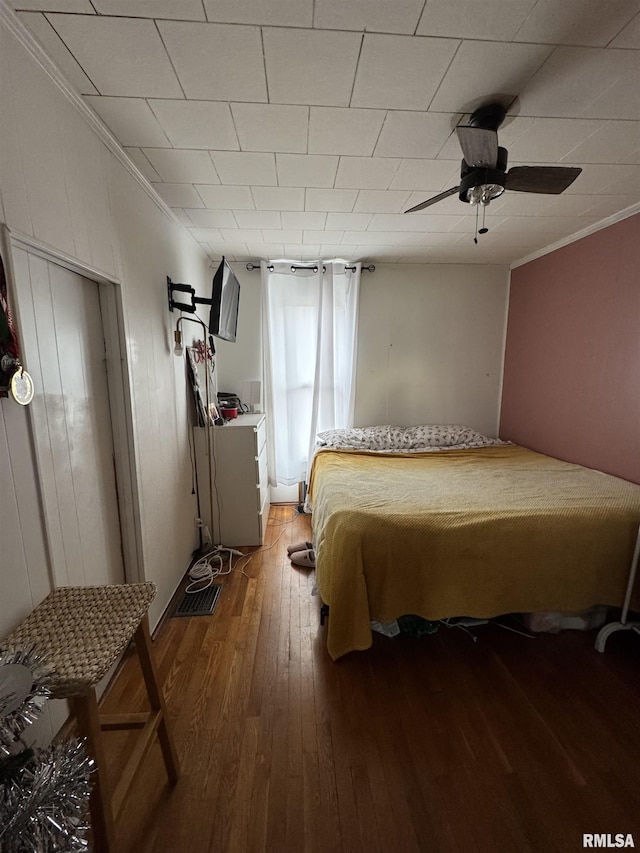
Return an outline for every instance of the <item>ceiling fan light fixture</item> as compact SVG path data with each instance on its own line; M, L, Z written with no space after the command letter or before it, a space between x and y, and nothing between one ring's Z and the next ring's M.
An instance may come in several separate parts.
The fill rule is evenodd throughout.
M466 192L466 198L467 202L473 205L478 204L486 206L494 199L500 196L505 190L504 186L496 183L488 183L486 184L481 184L477 186L469 188Z

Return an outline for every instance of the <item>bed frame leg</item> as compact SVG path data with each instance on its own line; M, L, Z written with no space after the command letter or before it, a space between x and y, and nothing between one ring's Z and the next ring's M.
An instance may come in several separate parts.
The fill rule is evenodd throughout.
M320 626L324 626L325 622L328 617L329 613L329 605L322 603L320 610Z

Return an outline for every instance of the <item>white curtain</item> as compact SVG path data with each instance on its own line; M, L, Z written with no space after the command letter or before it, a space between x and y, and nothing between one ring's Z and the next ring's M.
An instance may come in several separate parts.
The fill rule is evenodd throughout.
M273 485L293 485L306 479L318 432L329 429L352 426L354 413L356 345L360 265L334 260L310 262L274 261L261 263L264 299L265 382L269 443L269 464L270 480Z

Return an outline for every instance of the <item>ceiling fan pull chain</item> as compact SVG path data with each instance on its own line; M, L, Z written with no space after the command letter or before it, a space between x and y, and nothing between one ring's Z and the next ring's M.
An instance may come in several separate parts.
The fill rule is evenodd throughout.
M485 225L486 209L488 205L488 201L487 204L483 205L483 216L482 227L479 231L480 234L486 234L489 230Z
M475 242L473 243L478 244L477 233L478 235L478 206L476 203L475 229L474 241Z

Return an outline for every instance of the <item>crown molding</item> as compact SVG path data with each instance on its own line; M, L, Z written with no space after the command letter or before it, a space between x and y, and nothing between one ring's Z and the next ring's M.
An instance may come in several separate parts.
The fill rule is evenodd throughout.
M40 44L26 27L15 12L10 8L5 0L0 0L0 25L4 25L12 34L96 134L107 148L145 191L158 208L175 224L186 230L172 210L158 194L151 184L129 157L115 137L94 111L87 105L82 97L69 82L57 66L49 57Z
M536 251L525 257L514 262L510 266L510 270L512 270L584 238L590 235L613 225L640 212L640 201L610 216L605 219L593 224L582 230L555 243Z

